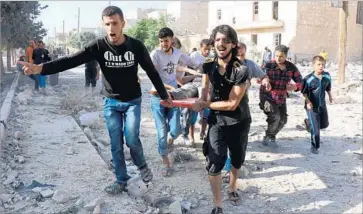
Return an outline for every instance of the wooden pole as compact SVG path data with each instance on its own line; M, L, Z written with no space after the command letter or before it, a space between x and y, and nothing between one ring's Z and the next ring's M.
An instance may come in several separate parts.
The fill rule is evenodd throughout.
M346 58L346 50L347 30L347 25L348 5L348 1L343 1L342 4L342 8L339 8L339 26L340 24L339 33L339 41L338 62L338 83L341 84L345 83L345 78Z

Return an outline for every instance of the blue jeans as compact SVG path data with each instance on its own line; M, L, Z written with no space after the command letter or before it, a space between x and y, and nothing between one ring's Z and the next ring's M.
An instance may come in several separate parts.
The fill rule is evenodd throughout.
M188 137L189 133L189 129L190 127L195 125L197 121L198 117L198 112L193 111L192 109L184 108L181 111L181 127L182 131L181 131L184 136L184 137Z
M124 102L119 101L115 99L109 98L104 98L104 115L107 127L111 141L111 150L115 171L117 182L121 184L126 182L130 177L127 173L123 149L124 139L125 137L126 144L130 149L130 153L133 161L136 166L140 169L145 168L147 165L145 159L142 145L139 136L140 123L141 115L141 97L130 101Z
M160 97L155 95L152 95L151 100L151 107L152 111L155 121L155 125L157 130L158 142L158 151L161 156L164 156L168 154L167 135L168 131L173 139L176 139L180 134L180 109L178 108L167 108L161 105L160 102Z

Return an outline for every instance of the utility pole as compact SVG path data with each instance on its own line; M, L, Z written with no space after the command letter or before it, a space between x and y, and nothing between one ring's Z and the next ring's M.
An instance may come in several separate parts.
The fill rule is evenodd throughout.
M78 7L78 33L80 33L80 7Z
M64 51L66 51L66 44L64 43L66 43L65 39L66 41L65 36L65 22L63 19L63 34L62 35L63 39L63 43Z
M339 10L339 41L338 62L338 83L342 85L345 81L345 76L346 60L346 56L347 26L348 6L348 1L342 1L342 6Z

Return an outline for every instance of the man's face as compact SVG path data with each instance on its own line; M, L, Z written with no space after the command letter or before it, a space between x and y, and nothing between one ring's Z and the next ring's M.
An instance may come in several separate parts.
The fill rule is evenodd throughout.
M203 44L200 49L201 53L204 57L207 57L209 54L211 49L211 45L209 45Z
M173 40L173 38L172 38L168 36L169 37L159 38L160 48L165 52L169 52L172 46Z
M174 38L172 43L172 47L174 47L178 49L181 49L181 46L179 42L176 38Z
M123 19L117 14L110 16L103 16L103 21L104 29L107 34L109 39L112 43L116 43L121 40L122 33L125 23Z
M29 41L29 46L33 48L35 47L35 42L32 40Z
M276 51L275 52L275 60L277 64L281 64L285 63L287 55L286 57L286 54L284 52Z
M324 66L325 68L325 63L319 60L317 60L313 65L314 71L318 73L318 74L322 74L323 72Z
M245 60L246 49L243 47L238 47L238 58L241 60Z
M227 36L219 32L218 32L215 37L214 46L217 54L220 59L225 59L229 57L232 51L232 50L235 46L235 44L231 44L233 43L227 38Z

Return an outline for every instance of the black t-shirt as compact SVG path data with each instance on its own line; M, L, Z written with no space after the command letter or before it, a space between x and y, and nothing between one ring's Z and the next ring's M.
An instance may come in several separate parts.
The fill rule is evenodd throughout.
M237 58L232 58L228 64L226 68L226 72L222 75L218 71L219 66L216 59L210 61L203 64L203 73L207 74L212 85L212 91L211 100L212 102L219 101L225 101L229 99L229 95L233 87L244 84L248 84L248 74L247 67L240 64ZM209 124L217 124L221 126L228 126L233 125L239 122L247 120L251 121L251 117L247 98L244 95L239 105L234 111L217 111L211 109L208 121Z
M33 63L35 64L39 64L50 61L49 52L47 49L43 48L36 48L35 50L34 48L32 59L33 57Z
M137 74L138 72L138 63L145 71L162 99L167 99L168 95L161 79L151 60L150 56L145 46L141 41L125 35L126 39L124 43L120 45L115 45L108 41L107 37L100 38L90 43L81 51L72 55L61 58L44 64L41 74L46 75L57 73L70 69L93 60L96 60L100 66L103 76L103 85L102 94L108 97L117 99L124 102L132 100L141 96L141 89Z

